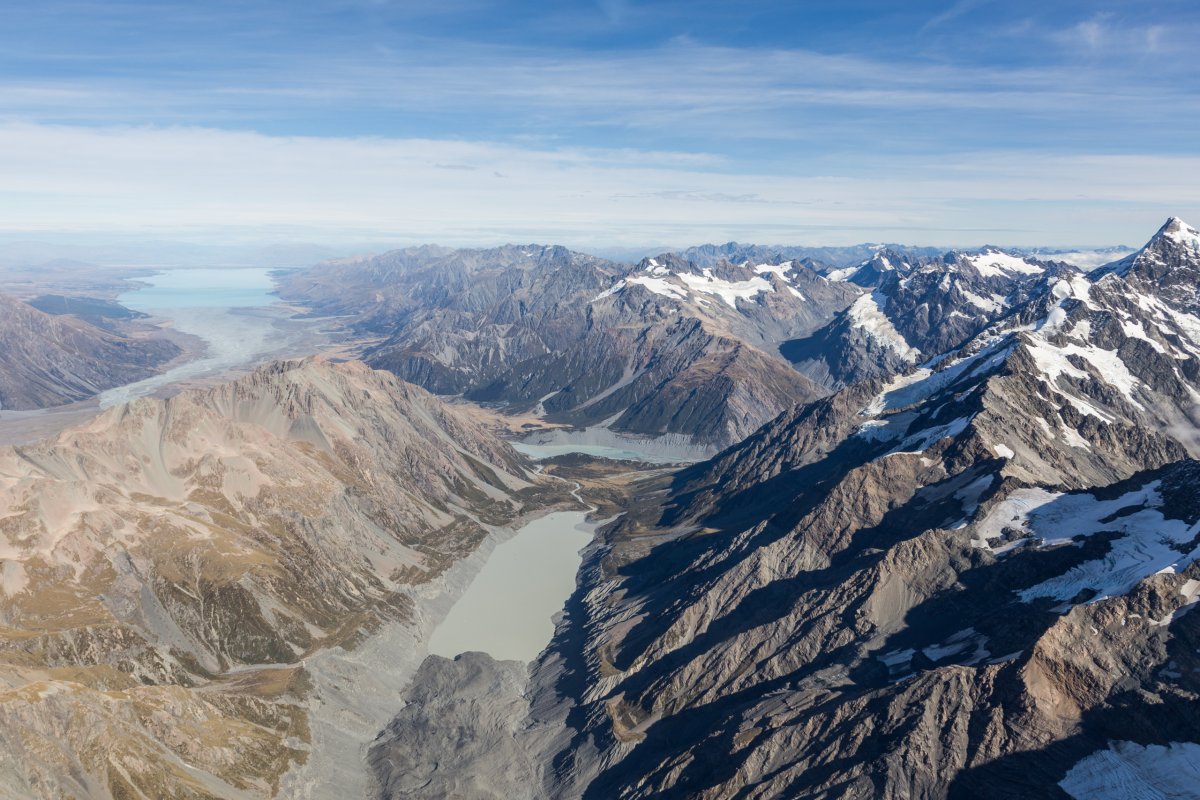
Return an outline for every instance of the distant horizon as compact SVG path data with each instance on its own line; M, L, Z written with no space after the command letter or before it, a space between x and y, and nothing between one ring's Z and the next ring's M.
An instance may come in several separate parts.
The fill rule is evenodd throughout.
M626 237L619 235L607 239L594 232L572 243L569 238L555 238L548 230L543 237L531 230L526 236L510 236L481 228L480 232L461 231L439 237L435 234L404 230L368 229L351 225L325 229L305 225L231 226L130 229L106 228L4 228L0 221L0 244L41 243L60 246L125 243L164 243L203 246L226 246L284 247L295 245L338 247L363 243L393 243L400 247L432 245L460 248L475 248L533 244L548 245L559 244L577 249L576 245L640 249L662 247L673 249L710 245L732 244L793 247L849 247L868 244L900 244L904 246L967 249L989 246L1014 247L1098 248L1130 245L1130 241L1088 240L1070 236L1070 230L1060 231L1059 241L1000 239L1001 235L1021 232L1002 228L967 228L940 240L881 235L889 231L899 234L915 231L883 225L876 227L865 225L846 228L801 223L776 225L774 231L735 230L736 226L710 225L708 238L680 238L673 241L620 241ZM1190 223L1190 216L1165 207L1157 212L1149 225L1139 227L1134 239L1143 243L1171 217L1179 217Z
M893 240L864 240L841 244L825 244L814 241L753 241L730 239L674 244L624 245L554 241L476 241L460 243L430 240L383 238L353 242L313 239L242 239L232 242L216 236L210 239L145 237L127 234L96 237L77 232L44 235L0 232L0 270L21 264L28 266L55 261L77 261L104 267L182 267L186 266L251 267L263 266L262 256L281 251L322 252L321 259L368 257L396 250L429 246L466 250L481 250L505 247L554 246L615 261L632 260L697 248L733 245L771 249L848 250L857 248L898 247L944 252L974 251L989 247L1022 252L1093 253L1107 251L1134 252L1154 234L1154 228L1135 244L1125 242L1059 245L988 242L960 245ZM221 252L258 255L258 260L208 263L205 253L218 257ZM311 262L301 259L294 266L306 266ZM169 261L173 250L178 262ZM281 263L268 266L291 266Z

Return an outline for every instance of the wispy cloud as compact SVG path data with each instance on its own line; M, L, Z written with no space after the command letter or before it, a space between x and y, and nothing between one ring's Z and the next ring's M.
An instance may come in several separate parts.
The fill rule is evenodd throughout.
M926 21L921 27L921 31L925 32L944 25L969 12L991 1L989 0L959 0L952 5Z
M1176 42L1169 26L1157 23L1146 24L1142 21L1134 22L1119 19L1111 12L1099 12L1065 28L1051 33L1051 38L1068 48L1093 54L1102 54L1108 57L1117 54L1158 54L1175 48ZM1191 51L1193 44L1187 30L1182 32L1187 40L1187 51ZM1186 60L1181 66L1190 66Z
M1200 169L1200 158L1032 155L997 152L952 159L870 160L863 176L784 175L699 168L686 157L657 164L621 151L532 148L499 143L376 138L284 137L196 128L87 128L35 125L0 125L0 231L104 229L135 232L303 226L307 237L335 241L375 237L469 245L505 241L563 241L573 244L689 243L726 238L844 243L883 238L908 238L940 244L983 244L980 228L1020 231L1020 244L1059 244L1132 240L1171 212L1200 217L1200 189L1192 178ZM479 170L441 169L448 164L479 165Z
M1198 92L1185 81L1156 79L1102 62L1080 70L1075 64L1049 63L1026 67L987 67L914 60L900 66L892 61L791 49L717 47L676 40L648 51L567 55L496 46L459 47L452 60L404 51L394 56L321 60L258 73L215 71L182 81L174 77L0 80L0 119L60 122L191 124L276 130L289 127L343 134L387 133L419 126L415 133L434 136L470 135L498 139L545 135L562 142L663 150L697 149L751 152L749 142L769 142L779 157L804 158L854 148L951 152L997 146L1041 148L1053 139L1071 138L1076 149L1128 148L1124 119L1144 126L1141 147L1161 147L1180 140L1200 123ZM1068 34L1079 41L1102 40L1111 33L1084 28ZM1105 127L1093 124L1097 116L1107 117Z
M1110 15L1099 14L1092 18L1078 24L1069 30L1068 35L1081 43L1089 49L1096 50L1103 46L1108 35L1108 27L1107 20Z

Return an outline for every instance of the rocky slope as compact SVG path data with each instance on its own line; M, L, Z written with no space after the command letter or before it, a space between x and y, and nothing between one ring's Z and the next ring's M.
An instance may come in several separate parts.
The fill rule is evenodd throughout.
M331 263L287 278L282 290L285 297L301 298L322 314L353 314L358 332L383 339L365 352L366 361L434 391L539 414L549 421L652 437L678 436L714 450L732 443L794 403L824 392L777 355L778 344L821 325L858 295L855 289L826 281L799 263L729 265L700 268L668 255L633 266L619 265L556 247L506 247L489 250L408 249L365 260Z
M538 766L533 763L519 728L528 710L524 698L528 675L527 665L514 661L496 661L483 653L469 652L450 660L432 655L423 662L405 696L405 708L381 734L371 751L372 766L381 777L380 796L387 798L435 798L458 797L474 800L519 800L536 798Z
M561 484L531 474L524 460L464 414L446 406L427 392L360 365L309 361L271 364L234 383L110 409L83 427L35 445L0 450L0 797L33 798L334 796L366 777L365 747L399 701L399 691L380 670L399 672L407 651L419 649L425 599L444 595L444 577L520 516L562 499ZM361 751L329 749L357 730ZM386 634L391 644L379 654L373 644Z
M104 390L148 377L181 352L177 345L161 339L131 338L66 316L52 316L11 297L0 295L0 360L0 410L46 408L89 398Z
M42 294L31 298L27 301L29 305L38 310L54 316L70 316L99 328L112 331L118 331L120 326L133 320L147 318L147 314L130 310L113 300L98 297L80 296L69 296L58 294Z
M676 797L701 798L1186 797L1200 734L1194 710L1200 698L1200 617L1190 612L1200 595L1200 463L1200 317L1196 317L1194 269L1200 268L1200 234L1173 219L1135 256L1089 275L1060 272L1039 277L999 320L933 365L890 380L860 383L786 413L719 457L681 473L669 491L626 516L593 554L555 644L535 675L528 729L549 797Z

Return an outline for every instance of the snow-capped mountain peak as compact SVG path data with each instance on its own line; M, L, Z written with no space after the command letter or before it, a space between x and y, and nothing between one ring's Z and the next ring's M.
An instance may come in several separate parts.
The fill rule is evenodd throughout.
M1099 268L1096 272L1102 274L1110 272L1128 273L1131 269L1152 262L1168 263L1179 258L1189 261L1200 258L1200 232L1178 217L1172 216L1142 248L1128 257Z
M1111 275L1120 276L1143 294L1158 297L1176 310L1196 314L1200 312L1200 232L1177 217L1171 217L1139 251L1121 260L1097 269L1090 277L1095 281Z
M1165 236L1181 242L1196 245L1200 240L1200 232L1178 217L1172 215L1155 236Z

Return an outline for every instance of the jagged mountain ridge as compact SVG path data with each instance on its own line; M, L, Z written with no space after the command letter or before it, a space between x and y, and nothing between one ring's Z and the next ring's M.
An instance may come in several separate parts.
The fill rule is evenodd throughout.
M1045 275L1078 271L1063 263L1047 263L989 248L975 253L951 252L935 258L915 257L883 249L861 264L826 274L832 279L851 283L867 290L846 311L807 337L785 341L779 351L801 371L829 388L838 388L869 378L884 378L904 372L912 366L959 347L1021 303Z
M902 254L908 258L935 257L941 253L937 248L912 246L897 244L880 244L866 243L844 247L816 246L759 245L734 242L728 242L723 244L708 244L690 247L677 252L680 257L700 267L713 266L721 262L738 263L776 263L789 260L799 261L822 274L828 271L849 267L870 259L877 253L884 250Z
M352 652L384 630L415 631L395 647L417 647L418 593L475 550L490 532L566 496L559 484L534 474L527 462L469 417L416 387L363 365L312 361L275 363L231 384L118 406L48 442L0 449L0 557L0 740L0 797L275 797L289 774L313 759L332 758L330 734L361 717L366 740L374 734L369 717L316 677L313 666L331 652ZM387 708L390 696L352 701Z
M775 354L778 342L822 323L857 294L854 290L829 283L799 264L724 265L699 270L669 255L625 267L556 247L512 246L485 251L414 248L360 261L332 263L286 279L284 296L302 297L320 313L356 314L356 329L384 337L364 354L368 362L435 391L543 415L549 421L651 436L682 435L716 448L727 446L798 400L824 393Z
M152 376L164 364L182 352L176 344L162 339L136 338L101 329L78 319L50 315L7 295L0 295L0 339L5 345L0 351L0 410L19 410L51 407L89 398L104 390Z
M1186 309L1191 298L1171 276L1199 265L1187 226L1169 224L1125 267L1039 277L1026 299L956 353L889 382L867 381L790 411L713 460L683 472L661 505L625 519L594 558L559 640L557 662L576 666L544 670L534 719L566 718L566 731L548 748L547 793L563 797L1089 797L1095 772L1118 769L1130 792L1152 792L1171 758L1183 758L1200 740L1193 710L1200 697L1200 617L1189 613L1200 594L1200 517L1196 503L1200 320ZM1131 265L1169 265L1147 280ZM559 710L563 694L576 697L576 708Z

